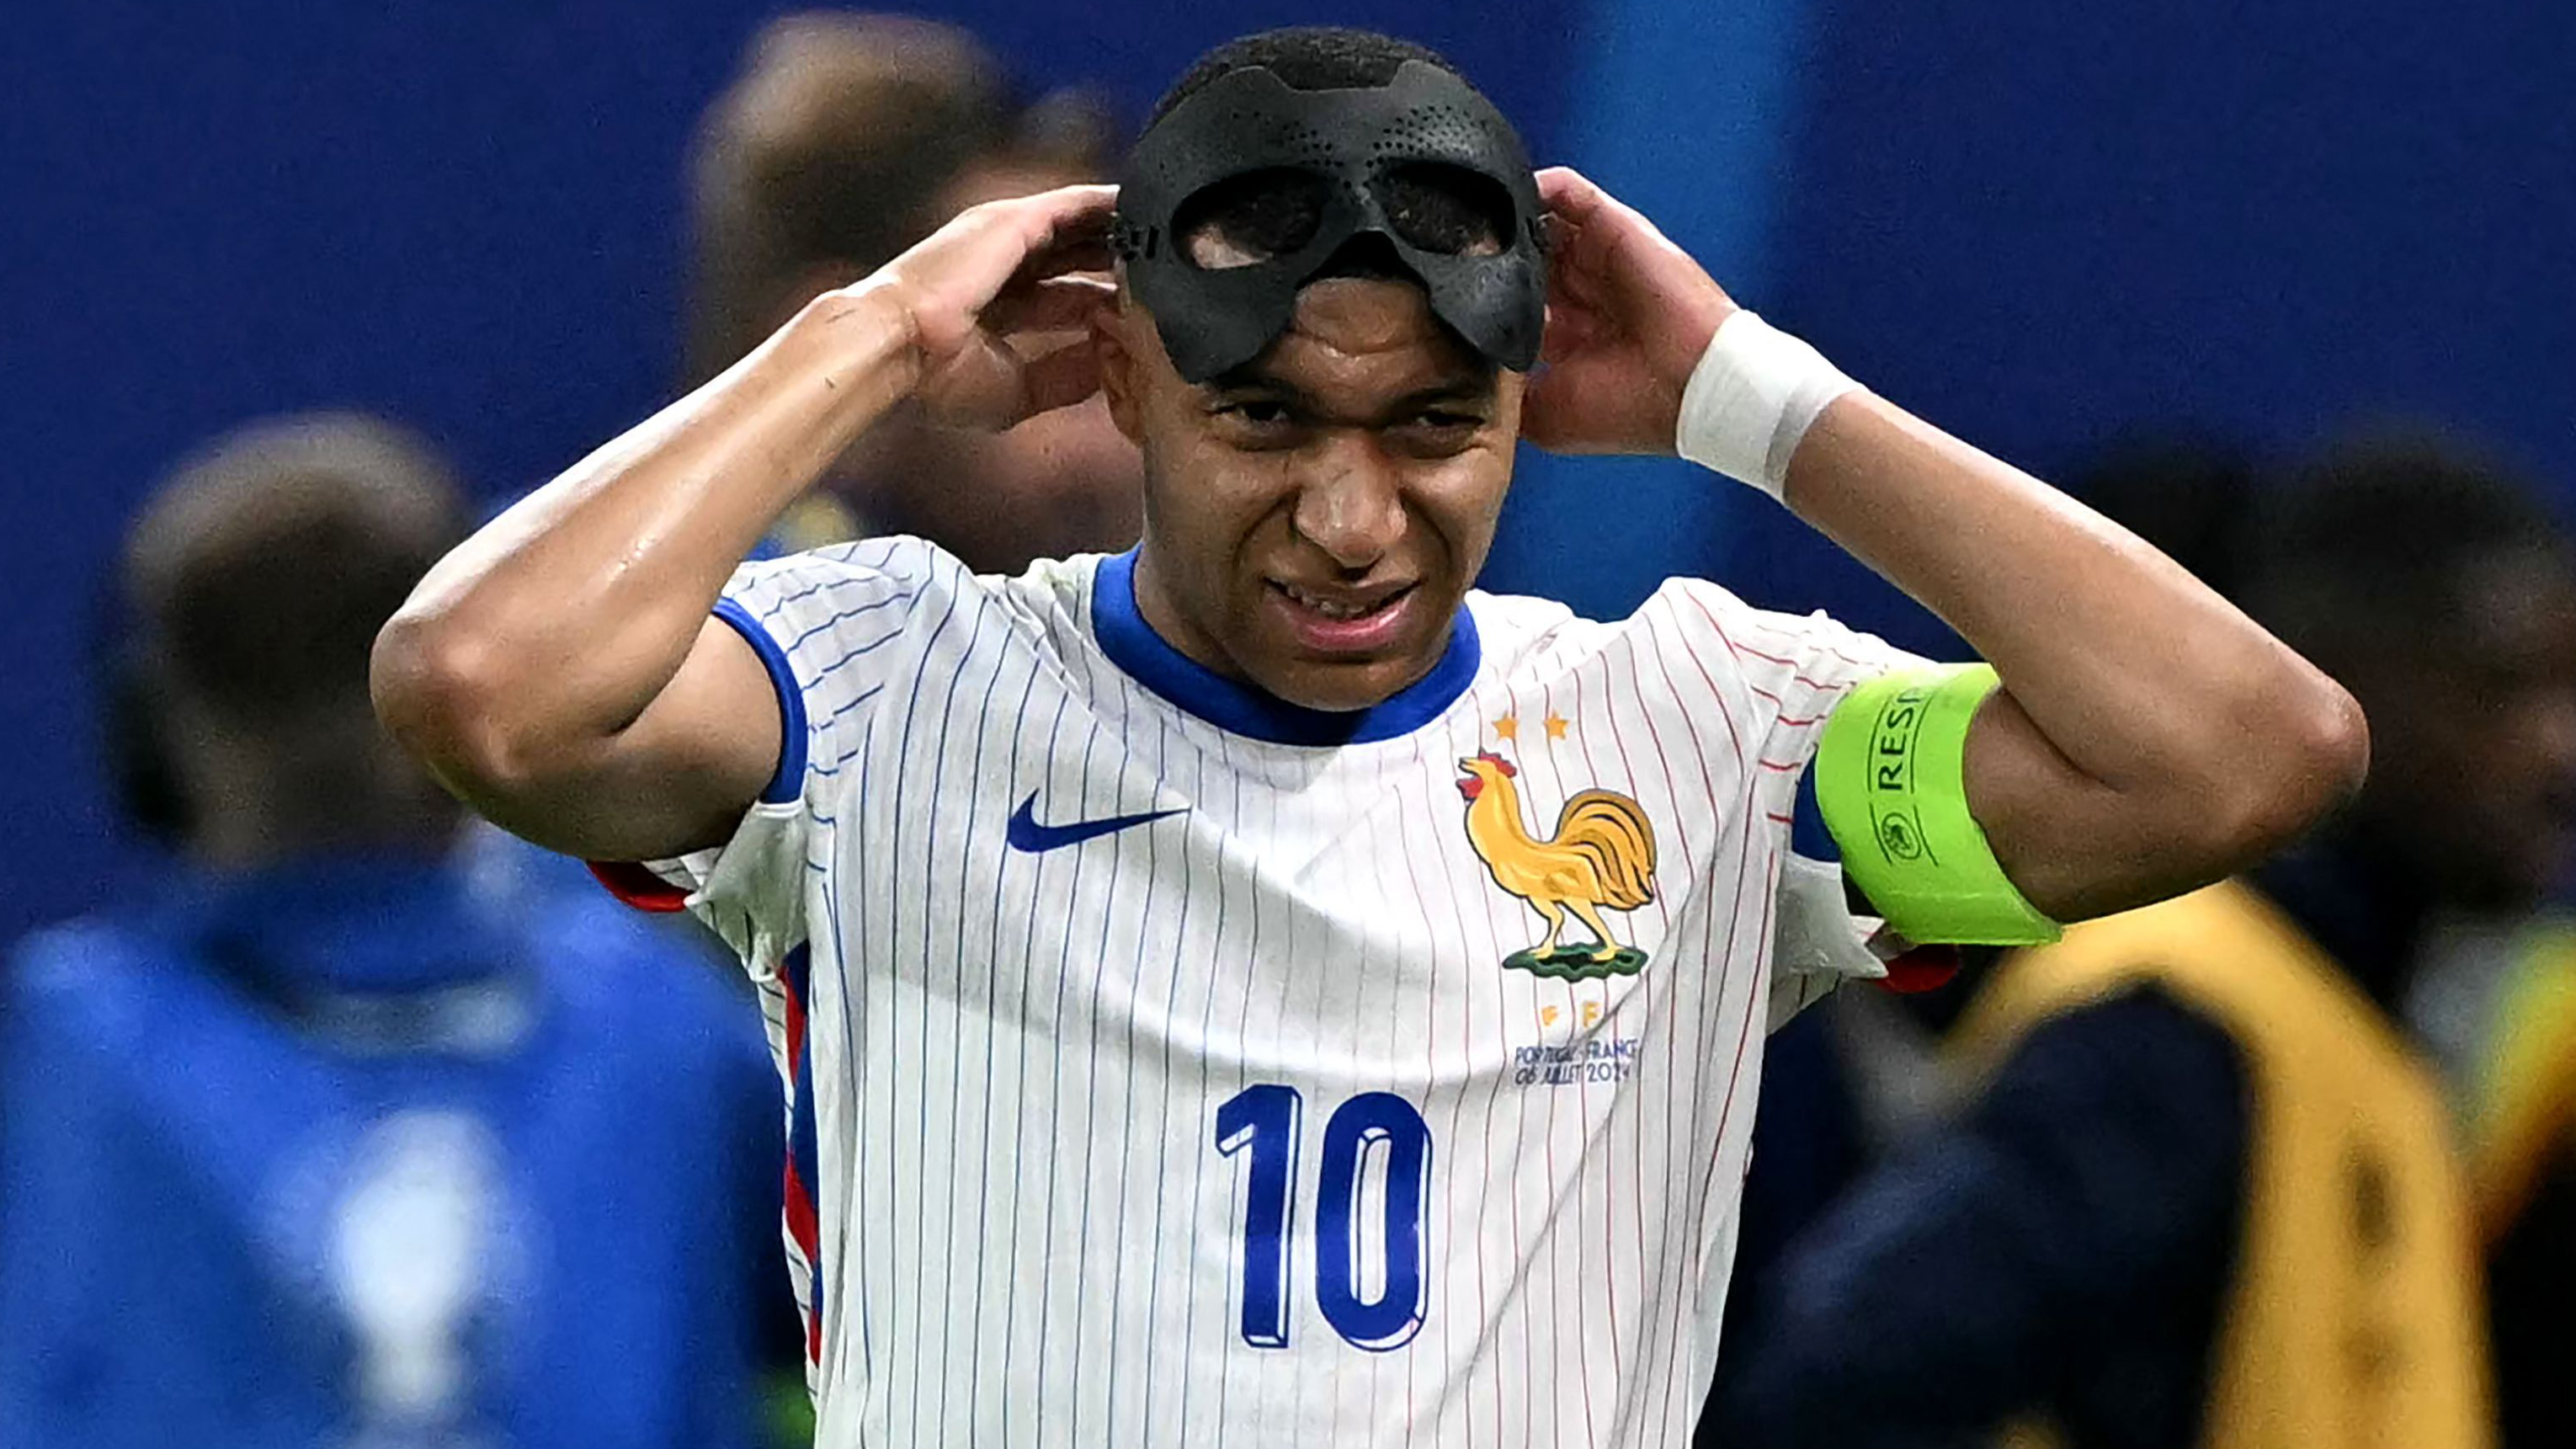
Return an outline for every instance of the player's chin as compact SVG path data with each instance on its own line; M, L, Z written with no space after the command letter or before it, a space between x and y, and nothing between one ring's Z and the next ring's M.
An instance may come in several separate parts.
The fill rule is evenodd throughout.
M1348 713L1378 706L1422 678L1437 664L1447 636L1432 633L1426 637L1408 637L1365 650L1318 650L1305 640L1277 640L1265 653L1265 666L1257 671L1256 680L1267 692L1288 703L1316 711Z
M1268 692L1290 704L1317 711L1345 713L1367 709L1384 702L1421 676L1427 667L1408 659L1302 659L1283 663L1264 684Z

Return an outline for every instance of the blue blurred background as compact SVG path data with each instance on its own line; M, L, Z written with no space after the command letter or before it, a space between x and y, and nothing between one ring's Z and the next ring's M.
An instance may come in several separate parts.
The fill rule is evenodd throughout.
M1475 7L1419 3L1066 6L979 0L917 7L981 30L1031 85L1096 84L1133 119L1197 51L1265 24L1331 19L1390 29L1442 48L1519 120L1540 159L1578 163L1701 253L1730 287L1883 392L2027 467L2063 473L2127 431L2179 427L2284 452L2361 421L2400 416L2445 426L2565 491L2576 477L2576 368L2573 8L2492 0L2442 8L2390 0L1934 5L1915 0L1537 0ZM113 826L91 724L91 647L104 568L130 509L181 453L247 416L331 405L373 410L418 427L494 499L535 484L667 397L678 378L681 162L686 133L774 3L322 6L251 0L225 6L14 5L0 56L0 151L9 201L0 247L7 384L0 403L0 571L20 605L0 644L0 806L16 837L0 938L102 900L137 863ZM1938 628L1749 494L1672 466L1538 462L1529 467L1489 581L1615 609L1673 570L1711 573L1765 604L1822 606L1919 646Z

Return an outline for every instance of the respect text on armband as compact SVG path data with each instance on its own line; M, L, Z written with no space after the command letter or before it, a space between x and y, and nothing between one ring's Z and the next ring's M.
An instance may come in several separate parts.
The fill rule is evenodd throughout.
M1879 711L1873 724L1870 772L1870 809L1874 837L1890 860L1916 860L1926 854L1925 833L1914 803L1914 759L1916 742L1926 717L1925 704L1931 689L1921 685L1909 687L1889 698Z

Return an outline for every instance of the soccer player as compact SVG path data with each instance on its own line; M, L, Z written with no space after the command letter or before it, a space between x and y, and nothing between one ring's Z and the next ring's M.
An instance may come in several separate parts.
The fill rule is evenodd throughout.
M378 641L379 711L450 784L511 829L603 861L636 899L692 909L734 943L772 1002L791 1103L790 1254L805 1285L822 1443L1624 1443L1684 1441L1716 1346L1792 792L1822 738L1850 869L1912 939L2024 939L2226 873L2297 832L2359 778L2363 727L2342 691L2163 557L2037 482L1868 394L1747 312L1644 219L1569 170L1534 174L1505 121L1435 55L1365 32L1293 29L1222 46L1178 81L1135 146L1123 182L976 207L860 284L819 297L752 356L536 492L439 566ZM1520 438L1572 452L1688 452L1766 489L1945 615L1999 670L1934 668L1822 619L1760 612L1708 582L1676 581L1618 623L1473 591ZM898 401L997 425L1100 393L1147 460L1145 537L1137 550L981 578L916 540L885 539L736 569L771 517ZM1084 340L1030 358L1010 339L1078 319Z

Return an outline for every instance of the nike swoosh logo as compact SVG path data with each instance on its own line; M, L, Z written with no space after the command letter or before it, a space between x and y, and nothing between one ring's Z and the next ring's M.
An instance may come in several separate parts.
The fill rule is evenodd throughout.
M1021 852L1036 854L1070 846L1184 812L1182 808L1116 816L1061 825L1043 825L1034 820L1033 811L1037 792L1033 790L1020 804L1009 819L1006 839L1010 847Z

